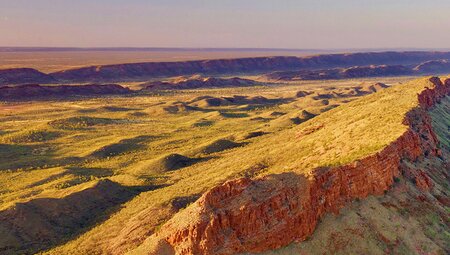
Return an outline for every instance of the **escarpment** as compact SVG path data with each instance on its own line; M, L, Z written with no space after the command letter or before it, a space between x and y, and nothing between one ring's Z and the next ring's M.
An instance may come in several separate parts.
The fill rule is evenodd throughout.
M402 174L401 170L404 162L420 161L425 156L441 156L438 141L432 127L430 117L427 111L446 96L450 95L450 81L441 82L437 77L429 80L434 85L424 89L418 95L418 107L414 107L405 115L404 124L408 126L407 130L393 142L374 154L341 166L319 167L308 174L302 175L291 172L267 176L254 179L244 178L229 181L206 192L199 200L166 223L157 234L148 239L151 249L139 251L151 254L234 254L242 252L259 252L284 246L294 241L303 241L311 235L322 216L327 213L336 213L352 200L373 195L381 195L393 185L394 179ZM428 178L417 176L420 181L415 184L421 188L429 189Z
M326 54L300 57L288 56L241 58L169 62L155 62L131 63L90 66L60 71L46 74L30 68L16 68L0 70L0 85L8 85L38 83L44 84L55 83L115 82L126 81L147 81L155 78L197 75L225 75L262 74L267 73L266 78L270 80L279 80L283 81L296 80L337 79L389 75L414 75L429 74L437 72L443 73L449 70L448 60L450 56L450 52L421 52L376 52L356 53ZM156 82L147 84L151 87L166 87L170 84ZM177 84L182 87L201 86L199 84L190 82L189 84ZM238 85L242 86L249 81L241 81Z
M160 62L138 63L93 66L61 71L49 74L60 82L88 82L109 81L146 80L147 78L166 77L185 75L202 74L231 74L254 73L306 69L316 69L370 65L397 65L412 64L416 65L424 61L450 58L450 52L371 52L367 53L327 54L302 57L263 57L228 59L222 59L176 62Z

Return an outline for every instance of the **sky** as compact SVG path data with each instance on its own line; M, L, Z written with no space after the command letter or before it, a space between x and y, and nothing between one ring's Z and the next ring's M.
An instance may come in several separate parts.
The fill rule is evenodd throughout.
M445 0L0 0L0 46L51 47L157 47L230 48L275 48L308 49L393 48L450 48L450 0Z

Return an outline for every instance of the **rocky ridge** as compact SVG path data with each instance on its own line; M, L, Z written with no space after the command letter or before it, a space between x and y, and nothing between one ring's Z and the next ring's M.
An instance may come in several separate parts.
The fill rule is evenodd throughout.
M175 62L156 62L93 66L61 71L49 74L60 82L84 82L115 81L138 80L145 80L149 78L166 77L170 77L184 75L205 74L227 74L258 73L272 71L307 69L316 69L370 65L395 65L418 64L425 61L450 58L450 52L371 52L367 53L358 53L328 54L303 57L266 57L210 60Z
M0 70L0 86L7 85L34 83L46 84L51 83L75 83L98 82L141 81L147 81L151 79L166 77L202 75L263 74L269 72L276 72L295 71L287 74L301 76L305 79L327 79L391 75L403 75L428 73L432 70L442 72L450 71L447 61L450 57L450 52L367 52L369 53L328 54L299 57L264 57L204 60L177 62L153 62L90 66L60 71L46 74L30 68L21 68ZM372 65L377 67L373 69Z
M70 85L48 86L44 86L36 84L30 84L28 85L8 86L0 87L0 100L11 100L30 99L54 97L80 96L113 95L126 94L131 93L131 90L116 84L104 84L100 85L96 84L84 85Z
M357 66L346 68L336 68L330 69L310 70L288 71L282 71L270 73L261 77L270 81L285 81L308 80L320 80L341 79L345 79L365 77L395 76L411 75L415 74L412 69L401 65L372 65L368 66Z
M241 252L259 252L284 246L295 240L302 241L312 234L320 218L326 213L338 213L341 208L354 199L367 197L369 195L381 195L394 184L394 179L402 174L403 162L420 160L424 155L439 157L442 153L439 149L439 143L433 131L427 111L444 97L450 95L450 79L443 83L437 78L432 78L433 88L427 88L418 95L419 107L410 111L403 122L410 127L402 136L379 152L373 155L344 166L321 168L314 170L311 175L305 176L288 173L268 176L256 179L243 178L229 181L208 191L195 203L176 216L162 227L160 232L147 240L153 248L149 250L138 250L150 254L233 254ZM421 189L427 190L432 187L432 183L425 172L413 173L416 185Z
M23 84L30 83L44 83L44 84L56 82L56 79L50 75L41 72L31 68L14 68L12 69L0 69L0 86L5 85Z
M207 88L221 87L219 88L228 87L255 86L261 83L252 80L235 77L231 78L223 78L205 77L207 78L202 78L184 79L179 81L171 82L166 82L160 81L150 82L142 84L143 90L149 91L154 90L188 89Z

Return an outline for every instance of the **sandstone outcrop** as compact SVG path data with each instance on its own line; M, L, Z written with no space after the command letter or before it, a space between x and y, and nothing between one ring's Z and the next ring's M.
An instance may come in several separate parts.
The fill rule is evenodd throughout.
M395 177L401 176L404 161L416 161L425 156L437 156L441 154L436 136L433 131L430 118L426 111L444 97L450 95L450 81L441 82L438 78L432 78L433 87L425 89L419 96L419 107L412 110L405 117L404 123L410 128L395 141L377 153L347 165L335 167L324 167L316 169L309 175L301 175L290 173L268 176L256 179L243 178L229 181L203 194L199 200L166 223L158 234L149 239L154 243L154 250L148 252L153 255L161 252L181 254L234 254L242 252L259 252L284 246L295 240L302 241L312 234L320 218L326 213L338 213L341 208L354 199L364 198L370 195L381 195L393 185ZM425 191L433 188L424 171L413 171L410 176L416 180L416 185Z

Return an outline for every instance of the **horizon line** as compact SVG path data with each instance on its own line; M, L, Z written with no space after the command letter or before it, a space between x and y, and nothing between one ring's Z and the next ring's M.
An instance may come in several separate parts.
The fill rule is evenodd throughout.
M289 51L308 52L327 52L350 51L433 51L450 50L450 48L431 48L409 47L400 47L360 48L281 48L259 47L133 47L123 46L117 47L104 47L98 46L90 47L54 46L56 47L48 46L0 46L0 52L18 52L49 51L121 51L276 51L285 52Z

